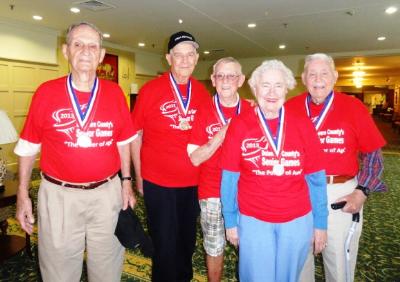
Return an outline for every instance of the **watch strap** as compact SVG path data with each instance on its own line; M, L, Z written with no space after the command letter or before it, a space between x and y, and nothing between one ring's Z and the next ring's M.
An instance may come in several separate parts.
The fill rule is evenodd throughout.
M359 185L354 189L361 190L366 197L368 197L370 193L370 191L368 187L364 187L364 186Z
M121 181L126 181L124 180L132 181L132 177L130 176L122 176L124 177L120 177Z

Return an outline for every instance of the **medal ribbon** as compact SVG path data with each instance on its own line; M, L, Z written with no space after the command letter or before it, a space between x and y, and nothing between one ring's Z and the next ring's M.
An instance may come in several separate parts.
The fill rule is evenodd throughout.
M172 74L173 73L169 73L169 76L173 91L175 99L177 103L180 113L186 116L189 108L191 97L191 88L192 88L191 84L191 80L189 79L187 86L187 96L186 100L184 100L181 94L178 86Z
M275 140L274 139L272 134L270 130L265 117L262 111L259 106L256 109L259 118L260 126L269 143L273 149L274 152L277 158L279 158L280 153L282 149L283 137L283 132L285 116L285 110L283 105L279 112L277 136Z
M82 112L79 102L72 84L72 76L70 73L67 78L67 88L68 92L73 108L74 113L77 120L81 128L84 128L85 125L88 121L88 119L91 113L93 108L94 102L96 99L98 91L98 87L99 83L97 76L96 78L93 85L88 103L88 104L87 108L85 112Z
M334 98L334 92L332 91L327 97L324 102L324 104L323 108L318 116L313 122L316 129L317 130L318 130L325 119L328 112L333 102ZM311 119L311 109L310 111L311 96L312 95L308 94L305 101L305 105L307 114L310 119Z
M225 125L230 121L226 119L221 108L221 106L218 94L216 93L213 97L213 102L215 106L218 118L223 125ZM237 104L235 105L236 109L236 115L240 114L241 108L241 104L239 96L237 94Z

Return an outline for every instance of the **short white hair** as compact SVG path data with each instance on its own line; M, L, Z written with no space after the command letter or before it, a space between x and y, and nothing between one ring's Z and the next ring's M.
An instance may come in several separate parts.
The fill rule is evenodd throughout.
M306 72L309 64L313 61L316 60L322 60L326 62L330 67L332 72L335 72L335 65L334 61L332 57L324 53L316 53L307 56L306 55L304 67L304 72Z
M74 29L81 26L87 26L93 29L99 36L99 45L102 46L103 39L103 35L99 28L93 24L85 21L80 21L82 22L75 23L70 25L67 30L66 37L66 44L69 45L71 40L71 35Z
M255 88L262 74L270 70L277 70L282 72L286 86L289 90L292 90L296 85L296 81L291 70L282 63L284 62L277 60L266 60L259 66L255 69L251 75L250 80L249 78L248 83L253 91Z
M239 71L238 75L242 75L242 67L238 60L232 57L223 57L225 58L220 58L213 66L213 74L215 74L217 68L219 64L225 63L223 64L233 63L237 65Z

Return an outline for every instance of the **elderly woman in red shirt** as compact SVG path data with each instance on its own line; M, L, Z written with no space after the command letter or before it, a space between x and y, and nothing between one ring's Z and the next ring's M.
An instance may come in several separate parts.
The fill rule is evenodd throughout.
M221 190L221 198L227 238L233 245L239 245L239 273L241 281L297 281L301 270L304 264L311 241L314 240L315 253L320 253L326 244L327 212L326 195L326 177L323 168L321 147L318 138L310 120L299 116L284 107L284 103L287 92L295 87L295 81L292 73L281 61L271 60L262 63L252 74L249 84L256 98L258 106L232 120L222 149L221 164L223 171Z

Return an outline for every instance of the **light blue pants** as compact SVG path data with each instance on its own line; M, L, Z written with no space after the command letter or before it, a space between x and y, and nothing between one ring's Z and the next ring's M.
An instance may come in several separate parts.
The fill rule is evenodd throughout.
M298 281L300 273L305 262L309 248L313 233L313 220L311 212L306 215L285 223L269 223L247 216L240 214L239 223L239 273L241 282L293 282Z

